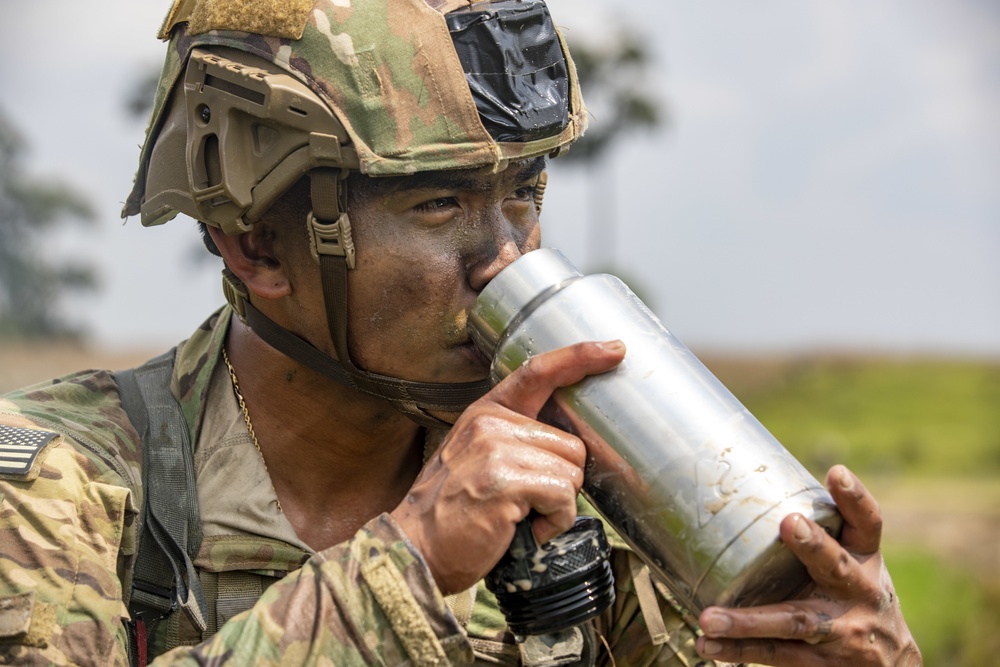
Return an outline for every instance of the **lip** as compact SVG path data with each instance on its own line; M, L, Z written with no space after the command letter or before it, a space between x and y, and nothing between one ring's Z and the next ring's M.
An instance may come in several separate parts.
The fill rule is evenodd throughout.
M466 358L478 368L488 372L491 366L491 359L484 354L470 339L455 346Z

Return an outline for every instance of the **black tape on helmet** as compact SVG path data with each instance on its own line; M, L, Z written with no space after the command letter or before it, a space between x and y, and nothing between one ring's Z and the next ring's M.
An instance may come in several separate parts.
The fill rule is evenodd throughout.
M524 142L560 133L569 123L569 81L566 58L557 32L545 4L540 1L502 0L498 2L473 4L470 8L453 11L445 17L483 124L495 141Z

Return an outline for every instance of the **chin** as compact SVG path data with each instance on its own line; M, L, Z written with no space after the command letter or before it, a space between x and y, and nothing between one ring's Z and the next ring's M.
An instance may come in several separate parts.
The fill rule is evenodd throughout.
M444 350L444 354L438 353L432 356L428 355L422 358L428 360L419 371L405 375L401 373L397 377L422 382L449 384L456 383L478 382L489 378L490 370L490 360L470 343L450 347Z
M416 382L437 383L460 383L480 381L489 378L490 360L471 343L452 346L432 353L415 351L399 355L400 360L425 360L419 366L409 363L381 368L358 366L364 370L389 377Z
M486 379L489 375L491 360L477 347L473 343L469 342L452 348L459 352L461 363L456 365L456 371L460 365L463 379L456 379L450 381L475 381Z

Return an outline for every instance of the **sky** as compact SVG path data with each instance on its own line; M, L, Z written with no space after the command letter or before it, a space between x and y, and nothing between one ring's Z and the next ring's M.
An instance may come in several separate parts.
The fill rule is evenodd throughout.
M1000 5L990 0L766 0L742 2L548 0L557 22L572 39L599 40L624 25L647 41L655 59L639 86L666 106L666 124L625 138L597 169L553 164L543 217L543 245L559 248L585 272L611 269L637 290L670 330L693 349L717 352L794 354L821 351L1000 356L1000 14ZM131 185L146 122L125 112L124 97L135 80L161 63L164 46L154 36L168 4L159 0L37 0L0 4L0 105L32 148L25 162L32 174L65 182L88 195L99 212L99 225L61 231L53 241L52 256L77 255L101 264L102 291L62 304L105 347L169 345L186 336L222 301L217 265L191 260L198 243L192 221L180 218L162 227L143 229L136 218L123 225L118 213ZM600 124L600 105L595 105L593 123Z

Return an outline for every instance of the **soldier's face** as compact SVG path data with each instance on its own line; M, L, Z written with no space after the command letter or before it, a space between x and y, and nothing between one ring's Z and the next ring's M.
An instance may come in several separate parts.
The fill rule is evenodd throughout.
M387 180L353 179L349 182L350 212L357 252L357 266L348 276L349 345L354 364L368 371L416 381L455 382L485 378L489 364L469 340L465 323L476 296L494 275L524 253L539 247L540 231L534 200L534 183L544 163L541 159L515 163L499 174L482 174L467 171L437 172Z

